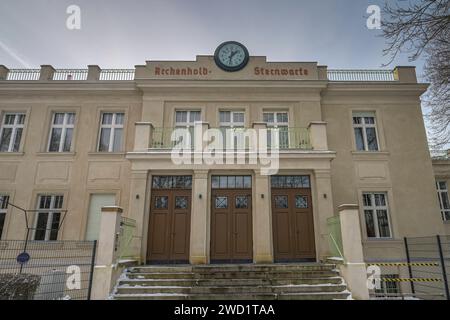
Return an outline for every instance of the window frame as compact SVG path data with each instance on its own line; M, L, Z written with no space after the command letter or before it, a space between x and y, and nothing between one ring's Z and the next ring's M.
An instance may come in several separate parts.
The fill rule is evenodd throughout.
M100 119L99 126L97 143L96 152L107 153L112 153L123 152L124 147L125 125L125 119L126 115L125 112L117 111L102 111L100 115ZM108 150L101 151L100 149L101 135L102 129L110 129L110 133L108 145ZM114 142L115 136L114 134L116 129L122 129L122 138L121 144L118 150L113 150L114 146ZM105 114L112 114L111 124L103 124L103 118ZM123 114L123 119L122 124L116 124L117 114Z
M48 138L46 151L50 153L57 153L72 152L73 148L75 133L75 126L77 119L77 112L73 111L58 111L56 110L51 112L51 120L49 134ZM58 151L50 151L51 142L52 138L52 133L54 128L62 128L61 136L59 142ZM67 133L67 129L72 129L72 135L70 143L70 147L68 151L64 151L64 143ZM64 114L63 124L54 124L56 114ZM74 119L72 124L67 124L68 114L74 114Z
M35 241L57 241L59 237L59 231L61 227L62 221L63 221L65 212L64 207L64 202L65 194L56 193L54 194L37 194L37 203L35 212L36 212L34 219L33 225L32 240ZM37 226L38 222L40 213L47 213L47 220L44 238L43 240L37 240L36 237ZM60 213L57 235L56 239L52 240L50 239L51 233L53 229L51 227L53 223L53 217L55 213ZM50 202L50 208L46 209L44 208L40 208L41 197L51 197ZM61 208L54 208L56 197L62 197Z
M9 142L7 151L0 151L1 152L20 152L25 130L25 124L27 116L27 112L5 112L2 114L2 118L0 130L0 142L5 128L11 128L12 130L11 137ZM22 129L22 131L20 139L17 150L14 150L15 141L17 136L17 129ZM14 115L14 124L7 124L5 123L7 115ZM22 114L23 115L23 123L18 124L18 120Z
M197 122L201 121L202 110L200 109L177 109L179 110L175 110L174 117L174 127L179 128L189 128L194 126L195 124L195 122ZM180 112L186 112L186 121L184 122L178 122L177 119L177 113ZM198 112L199 114L199 120L190 121L190 118L191 112Z
M445 193L447 198L447 203L450 203L449 191L448 184L446 180L436 180L436 190L438 195L439 205L440 210L442 219L445 222L450 222L450 218L448 220L446 217L446 213L448 213L450 217L450 209L450 208L447 209L443 208L443 202L442 193ZM441 189L440 184L440 183L444 183L445 185L445 189Z
M280 111L267 110L263 110L262 117L263 122L266 123L266 126L268 130L267 135L267 146L270 147L271 145L271 130L269 129L286 128L286 134L287 141L284 141L281 134L279 134L279 140L278 144L280 149L289 148L291 140L289 134L289 122L290 118L289 115L289 111L284 110ZM274 121L270 122L264 121L264 116L267 114L272 114L273 116ZM285 114L288 120L284 121L278 121L277 116L279 114Z
M398 282L392 281L394 282L380 281L380 284L381 288L379 289L375 288L374 291L374 296L377 298L383 298L387 299L395 297L401 295L401 287ZM399 274L381 274L381 278L390 278L392 279L399 278ZM397 292L387 292L392 289L391 288L387 288L386 284L388 283L396 285L395 286L395 291Z
M379 135L377 116L377 112L368 110L364 111L359 111L353 110L351 113L352 132L354 140L354 147L357 152L380 152L381 150ZM367 128L374 128L375 132L377 146L377 150L369 150L369 147L367 137ZM355 131L356 128L362 128L362 135L364 147L363 151L358 149L357 141ZM373 117L375 123L371 124L366 124L364 117ZM363 123L359 124L354 123L354 117L358 117L362 118ZM363 116L363 114L374 114L371 116Z
M387 191L363 191L361 195L362 211L362 215L364 222L366 238L370 240L385 239L391 240L394 238L393 233L392 220L391 222L389 203L389 196ZM380 236L379 225L378 221L377 210L386 210L386 213L389 230L389 237ZM372 217L374 225L375 236L372 237L368 235L367 230L367 223L365 211L370 209L372 212ZM385 202L386 206L376 206L375 201L375 194L380 194L384 195ZM364 203L364 195L371 195L371 201L372 205L367 207Z
M2 223L0 225L0 241L3 237L4 232L5 234L6 228L6 222L8 210L8 208L9 207L5 206L4 198L7 198L7 203L9 202L10 196L9 194L5 193L0 193L0 198L2 198L1 204L0 207L0 216L3 215L3 218L0 218L0 222L2 219Z

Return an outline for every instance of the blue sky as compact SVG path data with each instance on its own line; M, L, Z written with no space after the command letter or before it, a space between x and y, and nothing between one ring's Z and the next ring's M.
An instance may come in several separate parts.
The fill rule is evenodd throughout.
M51 64L57 68L84 67L89 64L97 64L104 68L129 68L153 59L172 60L194 60L197 54L212 54L217 45L226 40L236 40L245 44L252 55L264 55L271 61L316 61L331 68L380 68L388 59L381 54L385 43L378 30L370 30L366 27L367 7L373 4L382 5L385 1L373 0L220 0L32 0L0 0L0 63L10 67L37 67L42 64ZM81 8L81 30L70 30L66 28L66 8L73 3ZM420 75L423 61L409 62L406 56L400 56L390 67L397 65L416 65Z

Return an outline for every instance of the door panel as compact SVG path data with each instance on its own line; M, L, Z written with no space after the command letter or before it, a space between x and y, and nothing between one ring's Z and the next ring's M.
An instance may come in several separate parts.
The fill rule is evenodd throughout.
M252 262L252 235L251 196L248 189L212 189L211 214L211 262Z
M275 261L314 261L316 257L315 252L314 229L313 224L313 216L311 204L311 190L308 188L272 188L272 211L274 250Z
M147 259L150 263L161 263L188 262L189 258L190 216L191 208L191 190L165 189L166 190L156 189L152 189L150 216L149 223Z

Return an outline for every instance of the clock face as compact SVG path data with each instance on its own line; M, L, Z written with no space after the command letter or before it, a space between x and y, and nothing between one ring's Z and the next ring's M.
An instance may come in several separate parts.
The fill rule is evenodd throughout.
M248 50L241 44L237 42L233 41L229 41L223 43L216 49L214 57L217 65L221 68L226 71L236 71L240 70L245 67L248 62L249 58Z

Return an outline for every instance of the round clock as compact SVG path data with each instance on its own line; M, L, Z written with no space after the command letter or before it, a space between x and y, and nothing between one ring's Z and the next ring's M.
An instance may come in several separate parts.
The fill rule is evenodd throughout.
M245 67L249 60L249 55L248 51L245 46L238 42L234 41L228 41L219 45L215 52L214 57L216 64L222 69L226 71L231 72L240 70Z

